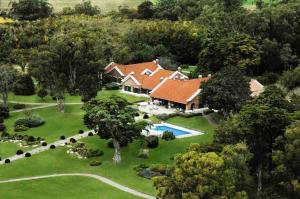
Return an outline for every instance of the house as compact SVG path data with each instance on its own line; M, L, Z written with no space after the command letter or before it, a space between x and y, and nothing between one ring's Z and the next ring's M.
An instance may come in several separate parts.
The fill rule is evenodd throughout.
M169 108L179 108L183 110L192 110L201 108L200 95L201 90L200 88L201 84L209 80L208 76L205 78L200 78L188 80L189 79L164 79L161 84L160 84L151 91L150 94L152 101L158 101L162 104Z

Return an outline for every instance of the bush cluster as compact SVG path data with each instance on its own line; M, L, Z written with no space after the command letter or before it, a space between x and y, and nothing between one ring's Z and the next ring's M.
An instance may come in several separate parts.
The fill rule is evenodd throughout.
M94 157L98 157L104 155L104 152L102 150L98 149L89 149L86 156L88 158Z
M23 118L19 119L15 122L15 126L21 125L29 128L34 128L42 125L46 122L41 118L37 117L32 117L28 118Z
M26 131L30 128L29 127L22 125L17 125L14 127L14 131L17 132L21 132Z
M159 140L157 136L151 135L146 137L145 138L146 146L149 148L157 148L159 144Z
M23 109L27 107L26 106L25 104L21 104L17 103L19 104L15 104L14 103L13 108L17 110L19 109Z
M162 136L162 140L163 139L167 141L174 140L175 138L174 134L172 133L174 132L166 131L165 131Z

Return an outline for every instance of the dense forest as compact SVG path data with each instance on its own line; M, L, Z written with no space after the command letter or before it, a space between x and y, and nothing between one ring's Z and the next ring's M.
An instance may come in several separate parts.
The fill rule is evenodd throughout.
M83 101L87 101L96 96L101 87L108 81L103 75L104 67L112 61L124 64L135 63L160 59L161 65L172 70L188 68L190 66L197 66L195 71L190 74L191 78L212 74L212 78L203 87L203 100L209 107L218 109L225 118L223 123L217 128L213 143L206 145L192 144L186 152L175 157L176 165L165 167L166 176L154 178L154 183L158 191L158 197L166 199L184 198L188 199L205 198L300 198L300 95L299 91L300 81L300 0L285 0L267 3L261 0L256 2L256 9L245 9L240 0L159 0L155 4L150 1L143 2L136 9L121 5L117 11L101 14L101 9L86 1L73 7L64 8L60 13L53 13L53 8L47 1L41 0L33 1L22 0L11 3L11 9L1 11L1 17L14 20L0 25L0 59L2 74L6 73L13 77L8 66L17 65L37 80L39 88L48 90L61 101L65 93L81 95ZM254 77L267 86L263 94L255 98L249 98L248 79ZM10 88L1 89L3 96Z

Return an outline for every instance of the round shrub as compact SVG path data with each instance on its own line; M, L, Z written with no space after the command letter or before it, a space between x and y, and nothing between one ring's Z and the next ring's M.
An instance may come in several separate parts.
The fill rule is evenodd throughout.
M47 142L42 142L42 146L47 146Z
M29 128L33 128L38 127L44 124L46 122L43 119L35 116L36 117L27 118L23 118L19 119L15 122L15 126L20 125L21 125L25 126Z
M0 104L0 117L1 117L5 119L7 119L9 116L9 108L6 106Z
M23 153L24 152L20 149L18 150L17 150L16 154L18 155L22 155Z
M31 157L31 153L27 152L26 154L25 152L25 157Z
M29 127L22 125L16 125L14 129L15 132L21 132L26 131L30 128Z
M42 88L43 89L39 89L37 93L38 96L42 99L48 95L48 94L47 90L46 90Z
M65 140L67 138L65 136L61 136L60 138L61 140Z
M10 159L5 159L5 163L7 164L10 163Z
M148 148L157 148L159 144L159 138L157 136L151 135L145 138L145 140L146 144Z
M149 119L149 115L148 114L144 114L143 119Z
M57 147L54 145L50 145L50 149L55 149Z
M27 107L26 106L25 104L16 104L12 106L14 107L13 108L17 110L19 109L23 109Z
M71 143L76 143L77 142L76 139L72 138L70 140Z
M30 75L22 75L18 77L14 85L13 90L16 95L31 95L35 94L35 90L34 83Z
M79 130L78 132L79 134L83 134L85 132L83 130Z
M88 136L93 136L93 134L94 133L90 132L89 131Z
M174 140L175 138L174 134L172 133L174 132L166 131L165 131L162 136L162 140L163 139L167 141Z
M99 161L91 161L90 164L90 166L100 166L102 163Z

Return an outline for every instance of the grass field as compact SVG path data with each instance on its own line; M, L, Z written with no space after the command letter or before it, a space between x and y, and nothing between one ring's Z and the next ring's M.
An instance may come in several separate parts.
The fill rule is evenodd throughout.
M23 102L30 103L55 103L57 102L50 97L52 96L46 96L43 100L39 97L37 95L25 96L13 95L15 94L11 93L9 95L9 101ZM97 98L108 97L112 95L122 96L124 98L128 101L132 103L139 101L146 100L148 99L144 97L139 97L122 93L121 94L119 90L103 90L99 92ZM72 96L68 94L66 94L65 97L65 102L68 103L80 103L81 101L81 97L79 96Z
M93 4L98 6L101 10L101 11L106 12L113 10L117 10L119 5L126 5L130 7L135 7L140 4L144 0L91 0L91 1ZM55 13L56 12L60 11L65 7L72 7L77 4L82 2L82 0L49 0L49 4L50 3L53 5ZM7 8L11 0L2 0L2 6L3 8Z
M7 157L9 157L15 155L17 150L21 148L17 145L18 144L7 142L0 142L0 158L5 159Z
M84 177L73 177L59 177L29 181L17 182L6 184L0 184L0 198L15 198L30 199L34 198L45 199L51 199L55 198L66 199L93 199L97 198L106 199L118 198L127 199L135 199L139 198L132 195L122 191L100 182L95 179Z
M161 163L166 164L173 164L174 162L172 158L178 153L184 152L190 143L206 143L212 141L213 129L203 117L199 116L194 118L185 118L177 117L169 120L168 122L187 126L191 128L204 131L207 134L199 136L191 137L183 139L177 139L173 141L165 141L161 140L158 148L150 150L150 155L149 159L141 159L137 157L139 150L141 146L139 141L129 144L129 146L122 149L122 163L119 165L113 165L112 160L113 150L107 147L107 141L100 139L96 136L92 137L88 137L82 140L84 142L91 148L99 148L104 151L104 155L96 158L81 160L67 154L65 148L61 147L54 150L48 151L35 155L30 158L20 160L7 165L0 166L0 179L5 179L19 177L43 175L57 173L61 173L80 172L100 174L127 186L149 194L155 194L155 190L152 184L152 181L139 177L133 169L137 164L144 164L148 165ZM103 164L99 167L92 167L88 165L91 160L99 160ZM32 192L33 195L37 193Z

